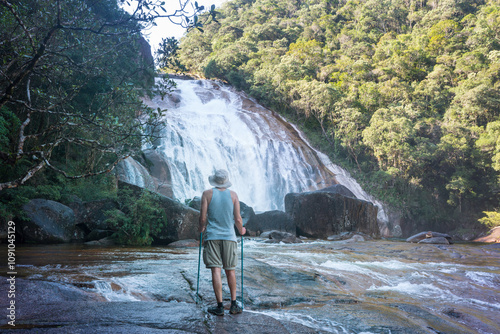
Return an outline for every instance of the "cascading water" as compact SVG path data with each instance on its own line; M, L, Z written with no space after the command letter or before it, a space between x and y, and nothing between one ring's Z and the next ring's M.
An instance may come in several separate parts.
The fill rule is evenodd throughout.
M236 92L227 86L209 80L176 80L177 88L170 98L163 100L158 96L147 102L152 108L168 109L165 116L166 127L154 149L164 157L170 169L174 197L183 200L199 196L203 190L209 187L208 178L216 169L222 168L228 170L234 189L239 195L240 200L251 206L257 211L284 209L284 198L287 193L309 191L323 188L339 182L352 191L359 198L374 202L347 173L331 163L325 155L313 149L294 126L288 123L278 115L264 108L243 94ZM386 220L381 204L377 203L380 209L379 219ZM128 171L132 175L141 174L142 170Z

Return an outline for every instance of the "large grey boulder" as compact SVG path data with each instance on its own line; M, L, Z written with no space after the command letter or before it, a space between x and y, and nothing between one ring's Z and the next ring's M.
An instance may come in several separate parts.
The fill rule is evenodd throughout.
M199 217L199 211L189 207L175 200L157 193L157 204L164 212L167 220L166 225L160 232L151 234L156 244L168 244L179 240L190 239L199 239L198 227ZM118 187L131 189L134 195L139 196L142 191L147 191L140 187L120 181L118 183Z
M161 153L155 150L146 150L142 153L146 161L146 167L154 181L156 189L153 190L157 192L168 197L173 197L172 182L171 172L166 159Z
M276 210L271 211L267 211L262 213L256 214L251 218L245 226L250 233L254 233L258 235L263 232L275 230L278 231L291 233L295 235L296 233L296 227L293 221L290 216L286 213L282 211Z
M255 215L253 208L240 201L240 214L242 218L243 224L246 227L248 223Z
M64 243L74 241L81 241L84 237L84 233L76 225L76 221L74 213L72 209L60 203L54 201L43 199L32 199L22 207L28 219L19 223L19 231L24 242L35 243Z
M354 198L350 196L345 196L343 186L338 185L333 188L333 192L328 189L302 193L290 193L285 196L285 207L286 213L290 215L296 226L297 234L302 236L325 239L329 236L343 232L362 232L378 239L380 235L377 219L378 207L372 203Z
M447 239L448 243L448 244L453 242L451 242L452 239L450 235L444 233L429 231L425 231L414 235L406 239L407 242L415 243L419 243L424 240L426 244L427 243L432 243L434 242L425 241L427 239L439 238L443 238ZM435 239L438 240L443 241L440 239Z
M269 239L263 242L268 243L281 243L279 242L291 244L292 243L302 243L302 241L293 234L287 232L275 231L269 231L271 232L266 232L260 236L267 236Z
M107 211L118 208L118 204L116 200L110 199L104 199L102 200L98 200L87 202L81 202L76 201L68 205L72 208L75 214L76 220L77 225L81 228L86 232L89 233L94 230L110 230L106 222L107 217L105 212Z

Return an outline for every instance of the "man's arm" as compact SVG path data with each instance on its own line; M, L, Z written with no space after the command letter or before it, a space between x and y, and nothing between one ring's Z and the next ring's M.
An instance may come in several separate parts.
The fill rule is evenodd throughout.
M205 231L206 227L207 218L208 202L209 192L212 190L207 190L203 192L201 200L201 204L199 220L199 232L202 233Z
M239 199L236 193L232 191L231 192L231 196L233 203L234 207L233 211L234 219L236 227L241 235L247 234L246 233L246 229L243 225L243 221L240 212L240 206Z

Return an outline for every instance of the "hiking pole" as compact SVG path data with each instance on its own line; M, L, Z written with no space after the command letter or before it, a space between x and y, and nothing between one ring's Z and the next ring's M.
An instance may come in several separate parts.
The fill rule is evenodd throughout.
M244 305L243 290L243 235L241 235L241 299L242 309L244 309Z
M199 251L198 266L197 283L196 297L196 301L197 305L199 301L199 292L198 294L199 288L200 268L201 254L202 237L203 233L201 231L200 236Z

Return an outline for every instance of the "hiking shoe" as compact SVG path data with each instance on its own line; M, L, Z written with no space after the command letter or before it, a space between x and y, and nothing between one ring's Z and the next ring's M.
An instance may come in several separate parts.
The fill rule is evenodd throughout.
M215 306L213 307L209 307L208 310L209 313L219 316L223 316L224 314L224 308L222 307Z
M230 308L230 313L233 314L237 314L242 313L242 308L236 304L232 304Z

